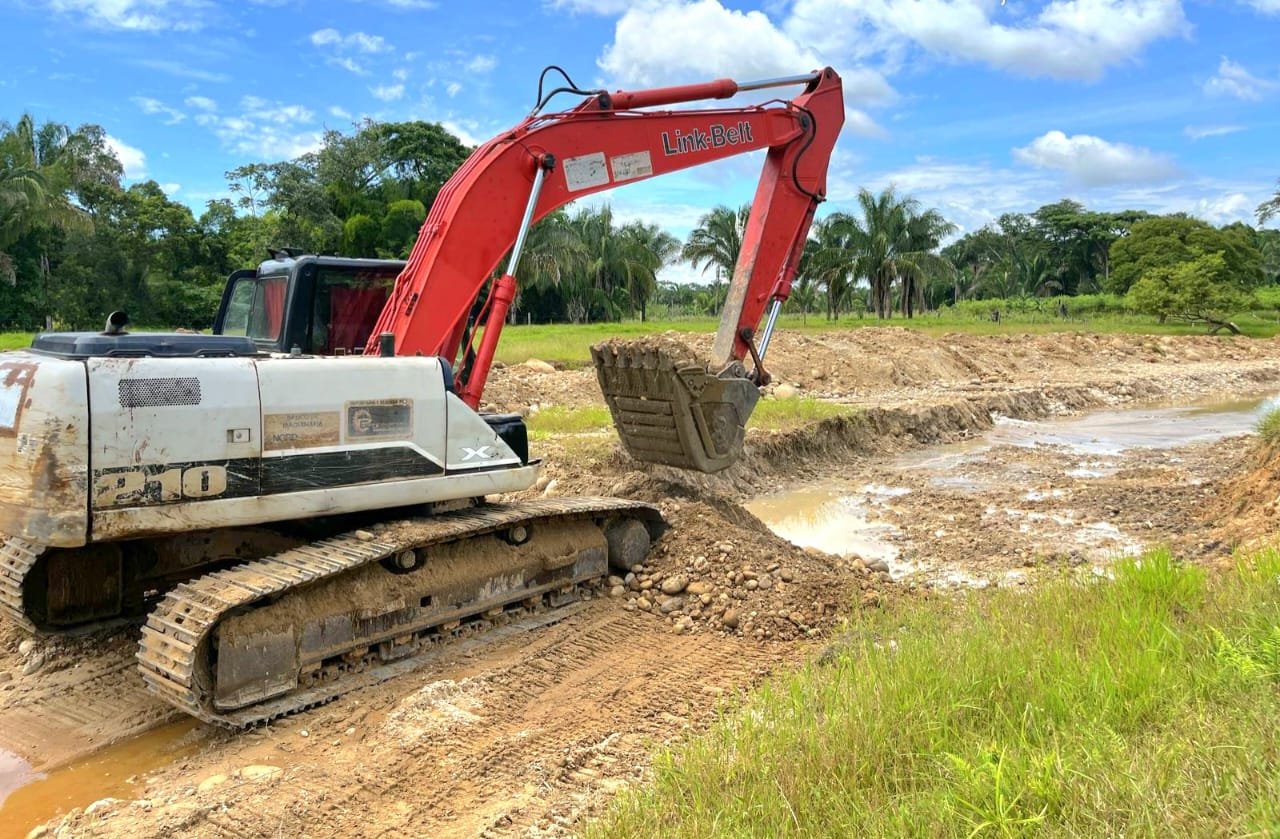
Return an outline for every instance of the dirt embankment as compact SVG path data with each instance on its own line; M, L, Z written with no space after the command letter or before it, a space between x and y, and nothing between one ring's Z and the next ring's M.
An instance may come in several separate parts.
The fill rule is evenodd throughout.
M993 414L1032 418L1132 401L1249 392L1280 385L1280 341L1069 335L1026 337L931 337L898 329L868 329L812 337L781 334L769 350L775 376L808 395L845 402L863 410L796 431L750 434L746 462L719 476L703 477L635 464L614 446L586 459L561 440L539 443L553 494L605 493L658 502L673 526L644 565L617 579L579 615L535 634L448 657L436 668L351 694L327 706L241 735L199 728L200 749L168 768L136 779L126 798L78 808L49 825L53 836L265 836L335 835L538 836L570 834L622 786L642 779L655 748L712 719L720 703L820 649L848 608L874 608L888 597L927 596L927 590L895 583L865 562L800 549L769 532L740 502L759 491L803 480L838 477L908 489L885 504L883 514L896 524L904 556L927 547L930 559L961 562L999 574L1011 568L1059 562L1043 546L1098 520L1200 544L1209 538L1197 515L1246 450L1244 445L1180 449L1178 463L1151 453L1121 461L1109 475L1064 479L1061 473L1080 465L1068 455L998 448L969 466L984 489L948 488L949 467L904 470L892 457L922 444L970 438L990 428ZM21 636L5 628L0 645L0 741L38 760L41 746L12 736L23 719L38 718L64 691L59 679L78 672L128 673L128 651L136 631L18 651ZM602 404L591 370L540 372L518 365L494 371L489 399L503 410L527 410L531 404ZM110 696L130 698L127 674L118 685L80 690L80 717ZM165 709L140 699L130 721ZM694 349L709 349L710 336L687 336ZM42 651L46 662L24 675L25 663ZM90 724L98 737L110 735L110 721ZM1053 507L1070 501L1070 517Z

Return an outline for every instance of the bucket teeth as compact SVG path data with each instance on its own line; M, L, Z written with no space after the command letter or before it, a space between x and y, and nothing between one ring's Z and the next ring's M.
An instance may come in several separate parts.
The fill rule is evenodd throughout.
M746 378L713 374L678 345L667 346L641 341L632 342L610 341L592 347L592 355L601 388L624 446L635 459L709 473L721 471L736 462L742 455L745 425L759 397L759 389Z

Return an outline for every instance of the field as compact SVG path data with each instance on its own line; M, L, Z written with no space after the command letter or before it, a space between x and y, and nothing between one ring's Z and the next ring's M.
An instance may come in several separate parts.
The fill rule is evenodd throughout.
M0 798L0 838L47 825L47 836L341 836L1100 835L1273 835L1280 827L1280 640L1276 640L1280 459L1273 448L1280 422L1262 400L1280 391L1280 347L1265 313L1240 322L1253 337L1211 337L1110 314L1071 324L1004 317L999 324L961 313L886 327L856 319L783 324L766 359L775 378L752 419L744 461L714 477L637 464L620 447L587 360L587 346L605 337L668 329L698 352L710 349L711 321L507 329L486 396L492 409L525 414L544 476L519 498L600 493L656 503L672 527L641 567L563 622L442 652L433 665L241 734L189 722L144 691L133 670L137 626L33 642L17 627L0 622Z

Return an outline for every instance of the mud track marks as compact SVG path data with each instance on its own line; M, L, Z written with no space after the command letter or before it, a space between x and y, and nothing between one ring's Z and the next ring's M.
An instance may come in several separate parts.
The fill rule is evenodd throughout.
M302 720L312 727L291 760L307 764L306 772L289 771L278 785L243 790L250 796L229 809L209 808L204 825L185 825L196 836L257 835L267 823L276 835L301 835L319 823L332 835L367 836L415 835L452 836L556 835L569 832L580 819L599 810L622 784L639 779L652 748L711 716L721 696L754 683L798 650L766 647L721 636L674 636L654 633L655 617L618 610L615 603L599 603L579 616L530 636L484 652L469 661L423 676L380 709L356 708L360 693L324 711L325 721ZM327 745L330 738L358 726L364 730L360 750ZM150 823L145 829L163 831L165 825Z
M0 696L0 747L28 758L34 768L43 770L63 765L111 743L117 742L179 717L179 713L147 693L138 674L134 632L119 633L94 648L89 639L76 639L68 649L66 640L49 640L34 654L45 657L45 665L34 673L16 678Z

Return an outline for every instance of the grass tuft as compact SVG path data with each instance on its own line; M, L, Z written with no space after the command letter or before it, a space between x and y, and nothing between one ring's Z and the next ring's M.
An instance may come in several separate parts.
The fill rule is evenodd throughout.
M525 421L531 439L538 440L561 435L599 432L612 427L611 414L606 406L588 406L573 408L561 406L549 406L530 416Z
M898 836L1277 835L1280 826L1280 554L1269 550L1240 560L1237 570L1211 576L1161 550L1116 564L1112 580L1086 581L1063 576L1030 592L1003 590L911 601L852 617L844 641L821 662L769 682L736 709L727 709L710 731L659 755L649 785L622 794L605 817L588 828L587 836Z
M1280 443L1280 408L1275 408L1270 410L1257 421L1256 428L1257 432L1265 443L1270 446L1275 446Z
M788 399L762 399L756 406L748 422L747 427L765 430L786 430L803 426L829 418L853 413L856 409L851 406L809 397L796 397Z

